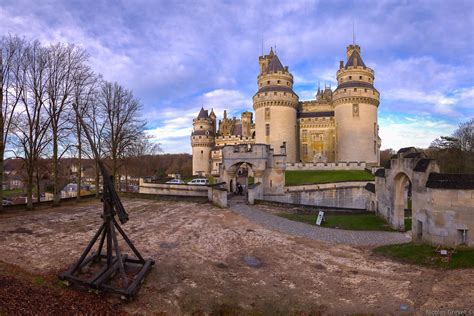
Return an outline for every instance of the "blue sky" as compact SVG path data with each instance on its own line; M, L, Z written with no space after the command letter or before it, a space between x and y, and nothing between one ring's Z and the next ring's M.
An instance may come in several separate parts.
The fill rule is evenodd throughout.
M335 74L340 60L345 58L345 47L352 42L352 25L355 24L356 41L361 47L364 61L376 74L375 86L380 91L379 122L383 148L398 148L411 145L425 147L436 137L451 134L458 124L474 117L474 0L429 1L224 1L42 1L0 0L0 34L16 34L47 43L70 42L88 49L91 66L107 80L115 81L133 90L144 106L144 116L148 123L149 132L165 151L171 153L191 151L189 139L193 118L202 106L214 109L220 118L224 109L233 114L252 109L252 96L257 89L258 57L262 51L262 37L265 53L273 45L283 64L288 65L295 78L295 90L302 100L313 98L319 81L336 87Z

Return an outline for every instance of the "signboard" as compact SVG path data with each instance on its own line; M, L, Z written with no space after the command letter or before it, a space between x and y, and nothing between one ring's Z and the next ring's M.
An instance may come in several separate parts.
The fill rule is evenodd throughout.
M324 219L324 213L323 211L319 211L318 217L317 217L316 221L316 225L320 226Z

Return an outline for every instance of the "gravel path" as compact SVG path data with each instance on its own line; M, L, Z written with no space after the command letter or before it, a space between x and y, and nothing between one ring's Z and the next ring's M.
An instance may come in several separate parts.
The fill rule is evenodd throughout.
M316 226L290 220L262 211L257 206L248 205L237 200L236 201L230 200L229 206L231 210L265 227L287 234L304 237L315 240L319 240L341 244L347 244L355 246L379 246L384 245L406 243L411 241L411 237L407 233L375 231L356 231L327 228Z

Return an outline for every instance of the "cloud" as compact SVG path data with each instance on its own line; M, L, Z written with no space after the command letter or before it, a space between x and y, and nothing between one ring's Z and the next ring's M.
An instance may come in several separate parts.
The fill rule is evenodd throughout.
M405 117L389 116L384 118L379 119L380 130L379 133L382 140L382 149L386 149L390 148L395 149L412 146L422 148L427 148L433 140L441 136L451 135L458 125L447 122L447 121L430 117L417 116Z
M251 97L235 90L216 89L202 94L191 100L184 110L177 110L173 108L166 108L159 111L157 110L147 113L145 119L153 121L156 126L147 130L147 134L151 136L153 140L161 144L165 152L171 152L178 153L191 151L190 137L192 130L192 120L198 115L201 106L208 110L214 109L217 119L221 118L225 109L229 116L235 115L240 117L240 112L252 109Z
M189 136L192 120L201 106L214 109L220 117L224 109L228 109L231 116L252 108L252 96L257 91L258 55L267 50L274 45L281 60L294 75L296 93L303 99L313 98L319 81L330 83L335 87L335 78L339 60L345 59L345 46L352 42L352 27L355 22L356 42L361 45L364 62L376 71L376 86L382 98L379 110L381 125L386 131L383 142L393 147L400 142L383 124L399 128L397 133L409 140L412 126L404 117L429 117L431 121L445 122L454 126L461 120L474 116L472 69L474 68L473 31L469 26L474 24L474 1L441 2L419 1L397 2L389 1L323 2L310 0L279 2L245 0L225 2L217 1L187 2L153 1L46 1L39 5L34 1L3 0L0 9L0 34L14 33L47 43L60 41L74 43L87 49L93 69L102 74L106 80L116 81L133 91L144 105L144 116L149 123L148 127L167 150L190 151Z

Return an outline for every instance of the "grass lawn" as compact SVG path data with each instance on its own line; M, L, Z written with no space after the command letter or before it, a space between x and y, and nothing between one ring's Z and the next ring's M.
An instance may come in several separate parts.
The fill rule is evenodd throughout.
M323 227L336 228L348 230L355 230L378 231L393 231L389 226L383 219L379 217L374 214L365 214L343 215L330 215L325 215L325 220L322 225ZM298 221L310 224L315 225L317 215L288 214L279 214L279 216L286 218L291 220Z
M408 243L407 244L391 245L379 247L373 250L374 252L391 258L400 261L425 266L448 269L467 268L474 268L474 249L462 247L456 249L449 263L446 258L435 252L436 247L424 244Z
M316 171L312 170L306 171L285 171L285 180L286 186L291 186L307 184L320 184L337 182L352 181L374 181L374 176L370 173L364 170L320 170Z

